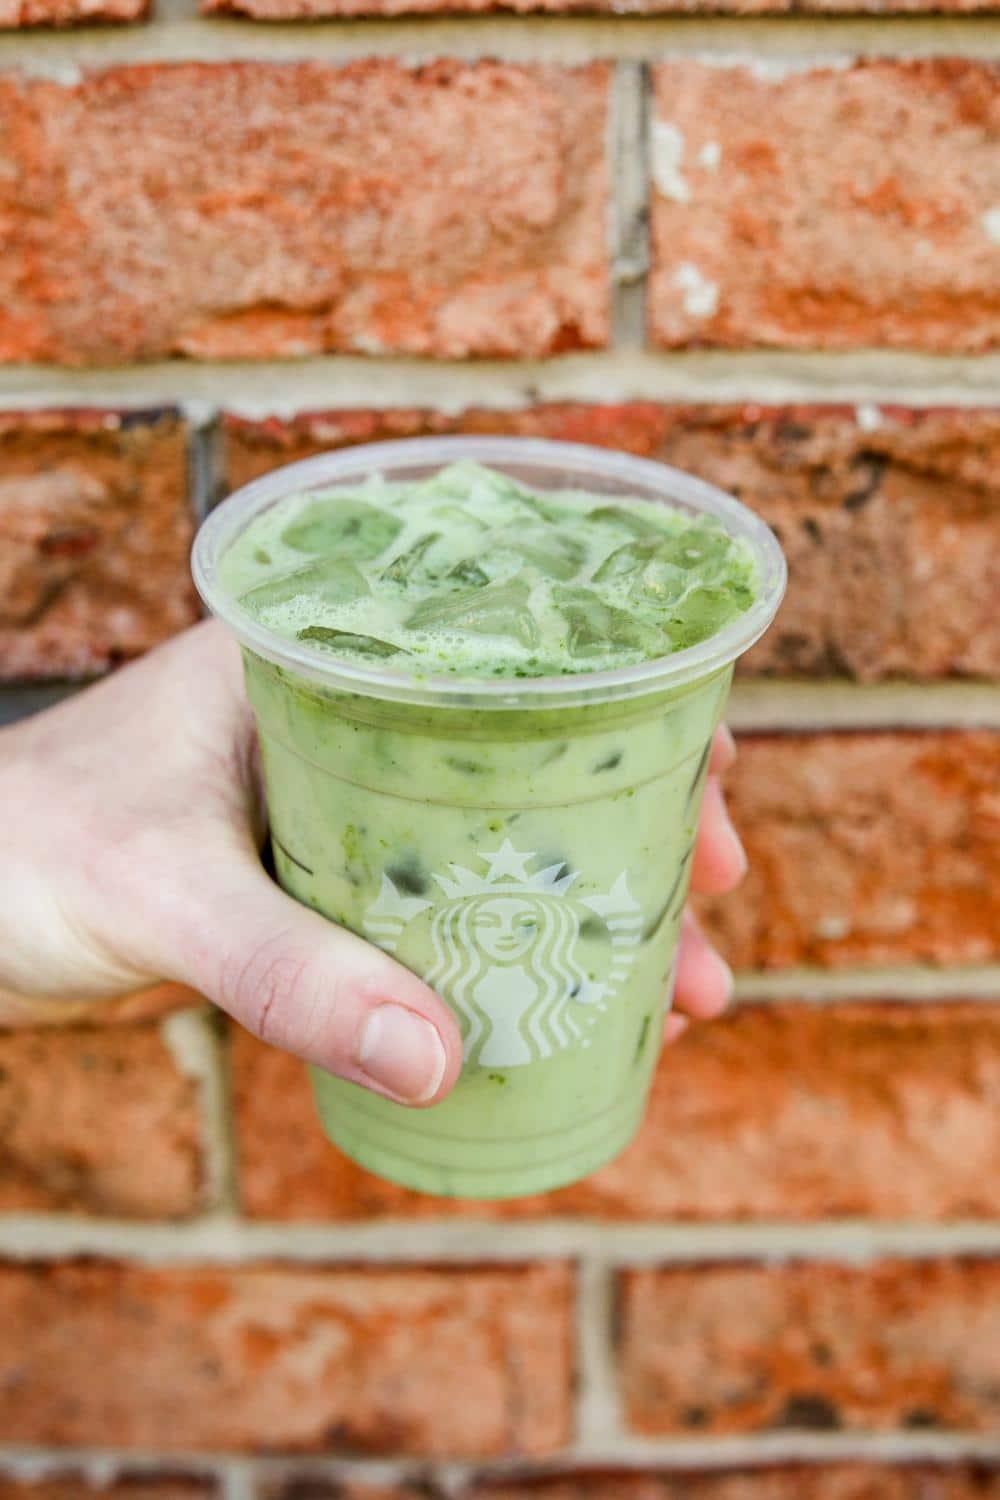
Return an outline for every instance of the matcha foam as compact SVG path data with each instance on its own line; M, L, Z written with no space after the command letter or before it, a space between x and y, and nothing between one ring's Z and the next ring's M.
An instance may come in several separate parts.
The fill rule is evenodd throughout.
M562 676L618 668L680 651L713 635L752 605L758 586L751 552L713 519L639 500L619 500L576 491L538 492L476 463L460 462L416 483L388 482L374 474L362 484L290 497L257 518L229 549L220 566L221 583L249 615L277 634L339 657L411 672L476 677Z

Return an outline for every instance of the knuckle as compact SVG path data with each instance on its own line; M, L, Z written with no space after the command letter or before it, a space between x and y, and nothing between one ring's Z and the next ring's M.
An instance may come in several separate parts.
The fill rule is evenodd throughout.
M288 1050L294 1037L308 1031L308 1014L314 1005L316 985L311 981L311 963L305 955L291 946L283 935L264 940L250 952L234 954L224 964L220 987L223 1005L266 1044Z

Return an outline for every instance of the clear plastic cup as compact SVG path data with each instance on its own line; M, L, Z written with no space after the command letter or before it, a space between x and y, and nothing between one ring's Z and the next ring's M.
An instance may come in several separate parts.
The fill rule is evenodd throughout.
M239 490L208 517L194 543L194 577L203 600L239 639L261 743L276 871L288 893L387 950L436 988L456 1012L465 1039L465 1067L451 1096L429 1109L412 1110L313 1069L319 1116L330 1139L365 1168L424 1193L493 1199L538 1192L579 1179L625 1148L640 1124L660 1046L713 731L723 715L734 662L769 626L785 590L785 562L772 531L743 505L707 484L663 465L581 445L478 437L409 440L344 449L277 470ZM712 638L673 655L613 671L567 677L501 680L424 676L334 659L270 631L245 613L220 585L217 565L229 545L263 511L292 495L353 484L375 472L393 481L418 480L461 458L479 461L542 491L585 490L608 498L637 497L711 515L753 549L760 589L753 606Z

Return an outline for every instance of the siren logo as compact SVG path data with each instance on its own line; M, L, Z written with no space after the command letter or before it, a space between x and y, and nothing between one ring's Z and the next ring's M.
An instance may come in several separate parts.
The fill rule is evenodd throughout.
M453 863L433 877L444 899L434 901L401 892L387 874L364 920L366 934L384 950L396 952L406 928L418 922L429 940L432 962L425 979L449 1000L463 1027L466 1061L483 1067L510 1068L547 1058L565 1048L590 1045L592 1028L629 972L640 937L642 916L623 872L605 894L575 897L571 890L578 877L561 861L533 871L538 855L519 851L506 839L499 849L476 856L486 867L484 874ZM606 957L601 978L589 977L580 963L581 923L585 918L601 940L597 950Z

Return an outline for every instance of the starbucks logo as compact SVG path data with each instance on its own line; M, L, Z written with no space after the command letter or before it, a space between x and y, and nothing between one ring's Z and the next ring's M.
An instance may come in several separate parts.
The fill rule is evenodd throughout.
M630 970L641 932L642 916L623 872L606 893L576 897L571 889L579 877L560 862L537 869L538 855L518 850L506 839L499 849L476 856L485 867L483 873L453 863L433 876L442 898L431 900L401 892L387 874L363 922L367 936L388 952L396 952L412 924L420 924L434 957L425 979L451 1003L463 1027L466 1062L485 1067L510 1068L541 1060L570 1047L591 1045L590 1033ZM580 950L584 923L603 960L600 977L593 977L594 963L583 969Z

